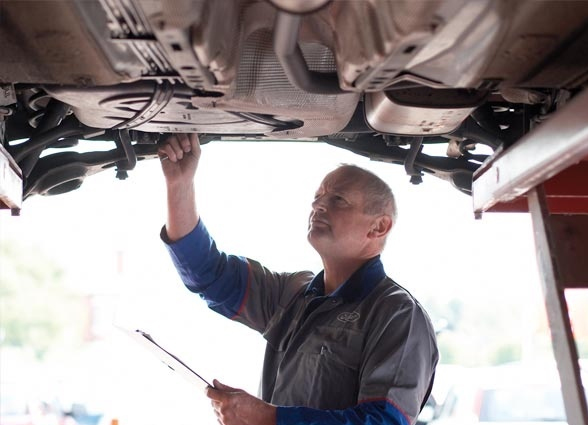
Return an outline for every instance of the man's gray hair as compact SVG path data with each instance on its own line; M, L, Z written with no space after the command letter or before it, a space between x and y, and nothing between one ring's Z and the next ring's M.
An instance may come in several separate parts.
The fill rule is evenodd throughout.
M362 186L365 202L365 207L364 212L368 214L387 214L391 216L395 225L398 213L395 198L389 185L378 176L372 172L358 166L351 164L341 164L338 168L348 169L361 178L362 182Z

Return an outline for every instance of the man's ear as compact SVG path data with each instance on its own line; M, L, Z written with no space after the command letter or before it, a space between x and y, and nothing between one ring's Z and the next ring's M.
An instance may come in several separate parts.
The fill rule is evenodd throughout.
M369 233L367 237L375 238L379 238L384 237L388 234L392 227L393 223L392 217L388 215L382 215L375 218Z

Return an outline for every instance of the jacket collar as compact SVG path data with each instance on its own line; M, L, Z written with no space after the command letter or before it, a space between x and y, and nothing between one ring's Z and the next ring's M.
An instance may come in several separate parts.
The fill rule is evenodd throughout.
M362 266L346 281L335 290L329 297L335 298L340 297L346 302L361 301L369 294L378 283L386 277L386 275L379 255L369 260ZM322 271L315 276L306 289L305 294L313 294L319 296L324 296L324 271Z

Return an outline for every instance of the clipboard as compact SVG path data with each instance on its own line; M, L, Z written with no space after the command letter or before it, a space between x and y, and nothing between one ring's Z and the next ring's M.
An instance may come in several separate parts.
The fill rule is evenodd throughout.
M199 389L203 390L207 387L214 387L200 375L188 366L176 356L171 353L158 344L149 334L140 330L131 331L123 328L118 328L120 329L141 345L150 351L166 365L172 370L180 374L183 378L196 385Z

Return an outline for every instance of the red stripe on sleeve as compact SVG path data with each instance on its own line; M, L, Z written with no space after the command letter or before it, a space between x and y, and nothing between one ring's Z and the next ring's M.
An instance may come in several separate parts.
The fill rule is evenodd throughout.
M251 266L249 262L247 261L248 272L247 283L247 284L244 296L240 306L236 313L231 319L232 320L239 316L242 312L245 307L248 297L250 289L252 273Z

